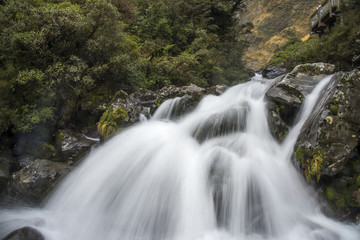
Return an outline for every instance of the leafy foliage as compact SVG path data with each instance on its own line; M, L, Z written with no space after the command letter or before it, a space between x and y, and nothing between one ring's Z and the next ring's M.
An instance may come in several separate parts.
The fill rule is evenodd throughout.
M50 123L56 126L66 124L79 106L82 98L89 92L100 86L110 86L109 92L113 94L120 88L130 92L140 87L156 89L169 84L184 85L194 83L203 86L207 86L220 83L233 84L247 78L241 58L245 44L236 40L236 33L234 13L241 1L219 0L158 0L70 0L7 0L0 3L0 120L0 134L9 130L16 132L28 132L39 124Z

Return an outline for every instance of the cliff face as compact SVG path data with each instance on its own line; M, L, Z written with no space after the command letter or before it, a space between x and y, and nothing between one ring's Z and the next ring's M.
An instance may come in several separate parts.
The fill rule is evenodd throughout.
M309 37L309 20L312 13L316 7L316 1L308 0L244 0L244 9L239 14L240 25L242 26L242 30L239 36L239 39L246 40L250 43L250 46L245 54L244 59L247 64L247 67L254 69L259 69L263 67L268 63L277 47L285 43L290 38L295 36L302 39L305 39Z

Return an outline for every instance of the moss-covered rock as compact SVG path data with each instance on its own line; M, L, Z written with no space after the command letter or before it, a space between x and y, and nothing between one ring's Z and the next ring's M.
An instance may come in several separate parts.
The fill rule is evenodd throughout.
M313 149L298 147L295 152L296 158L301 164L302 168L304 169L304 173L306 178L309 182L317 183L320 179L324 154L324 150L320 148Z
M355 70L348 73L340 73L335 76L334 82L330 83L330 88L325 91L320 102L310 118L303 128L295 148L296 157L303 169L305 177L309 182L318 184L322 192L324 197L331 206L337 217L346 217L354 220L356 214L360 211L359 191L360 179L360 158L359 154L360 146L360 114L357 107L360 106L360 71Z
M311 76L322 75L326 75L333 74L335 70L335 65L326 63L306 63L308 64L303 64L296 66L292 72L290 74L293 76L295 76L299 74L305 74Z
M111 109L107 109L101 117L100 120L97 125L99 133L101 137L101 138L106 139L116 132L122 127L125 122L126 117L127 118L128 114L124 107L119 107L121 108Z

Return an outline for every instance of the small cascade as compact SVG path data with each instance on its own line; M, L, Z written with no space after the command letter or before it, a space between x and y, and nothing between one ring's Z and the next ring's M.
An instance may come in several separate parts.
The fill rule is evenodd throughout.
M258 76L250 82L232 87L220 96L207 95L191 113L183 114L183 97L165 101L151 119L123 131L96 149L68 176L64 180L41 209L16 209L0 211L0 239L14 230L27 226L35 228L48 240L190 240L360 240L360 227L337 222L323 215L320 210L315 195L297 171L290 160L294 144L303 125L332 77L325 77L306 99L297 122L282 145L278 144L271 135L267 123L265 93L272 84L272 80L264 80Z

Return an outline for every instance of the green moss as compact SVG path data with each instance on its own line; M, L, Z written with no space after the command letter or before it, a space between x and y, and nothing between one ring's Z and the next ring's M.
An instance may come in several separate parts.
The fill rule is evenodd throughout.
M337 115L338 113L339 105L337 105L330 108L331 115L332 114L333 115Z
M295 154L296 158L301 164L304 170L305 178L306 176L307 181L312 182L317 182L320 180L323 160L324 152L321 148L317 148L313 150L309 149L305 149L300 147L296 149Z
M160 98L159 97L156 101L156 105L159 107L164 101L164 99Z
M276 103L275 108L275 109L278 115L280 115L280 108Z
M345 205L345 201L343 197L341 197L335 201L336 206L342 208L344 208L346 204Z
M104 139L108 138L114 133L120 129L121 125L124 121L126 118L128 114L125 108L121 107L114 110L111 109L107 109L101 117L100 120L97 125L100 136Z
M325 193L327 199L331 201L335 200L336 198L336 191L331 187L327 187Z
M118 98L124 99L124 100L128 98L128 94L124 91L122 90L118 90L120 91L116 92L114 97L115 99Z
M356 186L359 187L360 187L360 174L356 179Z

